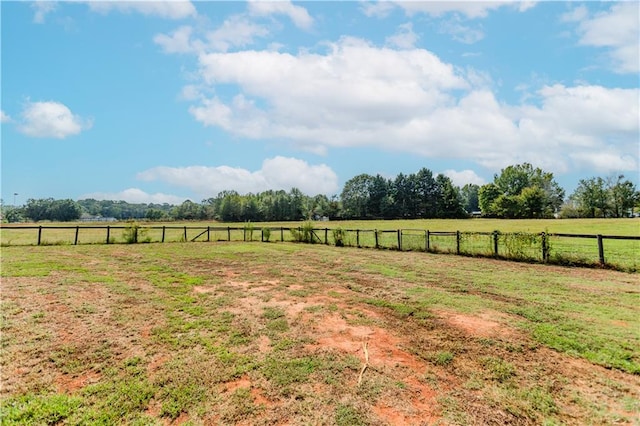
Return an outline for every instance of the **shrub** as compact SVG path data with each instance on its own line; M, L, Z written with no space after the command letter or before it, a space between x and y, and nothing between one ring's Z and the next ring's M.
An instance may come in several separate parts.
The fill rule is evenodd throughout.
M247 235L248 237L248 241L252 241L253 239L253 234L254 228L253 224L249 221L245 223L244 228L244 241L247 241Z
M314 239L315 235L313 231L314 229L314 223L311 221L305 221L302 226L298 229L291 229L290 231L295 242L299 242L308 243L312 244L316 242Z
M332 230L334 241L336 246L338 247L342 247L344 246L345 232L342 228L339 227Z
M127 225L123 232L123 238L126 243L130 244L134 244L140 242L150 242L150 238L146 237L147 230L141 227L141 225L134 221L130 221Z

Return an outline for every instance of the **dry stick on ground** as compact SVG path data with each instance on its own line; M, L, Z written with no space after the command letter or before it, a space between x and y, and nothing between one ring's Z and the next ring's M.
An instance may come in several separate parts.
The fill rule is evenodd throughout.
M363 375L369 364L368 343L369 342L363 342L363 349L365 357L365 362L363 365L359 374L357 385L360 386L361 384Z

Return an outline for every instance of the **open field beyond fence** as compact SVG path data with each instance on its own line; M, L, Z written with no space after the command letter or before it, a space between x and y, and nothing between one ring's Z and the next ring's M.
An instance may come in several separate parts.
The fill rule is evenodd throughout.
M367 425L475 424L490 425L635 425L640 413L640 291L636 274L600 269L583 269L388 250L353 250L321 244L238 242L202 244L176 242L172 244L10 246L2 248L0 416L3 424L264 425L268 424Z
M463 220L435 221L373 221L317 223L303 233L304 224L281 223L231 224L192 223L184 224L133 224L92 225L84 224L4 225L1 229L0 240L3 246L18 245L40 245L132 243L206 241L243 241L284 242L299 241L341 246L457 254L570 265L605 266L636 272L640 266L640 221L631 219L624 220L522 221ZM536 232L534 226L545 226L545 230ZM392 228L393 225L410 227L406 228Z

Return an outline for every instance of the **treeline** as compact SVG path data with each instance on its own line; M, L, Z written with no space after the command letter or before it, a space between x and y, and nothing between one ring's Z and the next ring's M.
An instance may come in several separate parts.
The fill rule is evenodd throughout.
M112 218L116 220L216 220L228 222L297 221L305 219L368 219L463 218L479 214L485 217L507 218L594 217L628 217L640 202L640 194L633 183L622 175L612 178L595 177L581 180L575 192L565 199L565 192L554 179L553 174L524 163L507 167L494 176L493 182L480 186L469 183L461 188L454 185L450 178L442 174L434 175L429 169L423 168L416 173L405 175L401 173L392 179L364 174L356 176L346 182L340 195L329 197L325 195L307 196L298 189L265 191L257 194L240 194L235 191L226 191L198 203L188 200L179 205L161 204L136 204L119 201L86 199L80 200L29 199L24 207L2 207L2 221L15 222L27 220L73 221L83 218Z
M562 207L561 216L567 218L592 217L613 217L617 218L626 217L636 209L640 210L640 194L633 183L621 175L607 178L596 177L580 180L577 188Z

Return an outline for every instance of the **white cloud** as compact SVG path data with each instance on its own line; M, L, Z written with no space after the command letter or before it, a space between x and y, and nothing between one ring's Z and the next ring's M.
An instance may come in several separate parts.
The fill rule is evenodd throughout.
M323 53L300 51L294 54L272 50L204 53L198 55L198 81L186 91L185 97L195 100L189 110L195 119L207 126L218 127L234 135L262 141L273 139L290 143L294 148L323 155L331 147L369 147L415 154L429 158L472 159L481 166L495 169L526 161L557 173L563 173L588 163L576 153L609 149L619 160L612 163L636 170L637 162L627 160L637 155L639 89L620 89L584 84L571 87L562 85L544 86L538 91L533 90L517 104L500 103L491 89L494 85L490 75L471 69L461 69L446 63L427 50L407 47L401 50L375 46L364 40L345 37L327 45ZM225 85L225 91L215 90L219 85Z
M8 123L12 121L11 117L4 112L5 111L0 110L0 123Z
M411 49L415 47L415 45L419 37L413 30L412 22L408 22L399 26L397 33L392 36L387 37L386 40L387 45L393 46L397 47L401 49Z
M68 107L63 104L58 102L49 101L47 102L28 102L21 114L21 122L18 126L18 130L28 136L43 138L52 138L63 139L69 136L75 135L92 127L92 120L84 119L77 115L74 115Z
M305 8L300 6L294 5L289 0L273 1L269 0L265 1L261 0L249 0L249 11L252 15L263 16L267 16L275 14L280 14L288 16L297 27L302 29L309 30L313 25L314 21Z
M578 6L567 12L561 15L561 22L579 22L583 20L588 17L589 11L585 4Z
M640 49L639 45L640 35L640 4L636 2L620 2L612 4L609 11L597 14L589 19L583 9L578 8L573 11L573 15L564 16L565 20L581 20L577 30L580 37L580 44L590 46L610 48L609 53L612 60L612 68L619 73L640 73Z
M33 22L40 24L45 22L45 18L47 14L56 9L57 3L56 1L42 0L38 0L31 3L31 8L35 11L33 19Z
M266 37L270 32L264 27L248 20L244 17L239 15L235 15L224 21L224 23L217 29L208 33L207 36L208 45L216 51L226 51L233 47L241 47L253 44L255 37Z
M200 54L210 51L216 51L225 52L235 47L243 47L253 44L256 37L265 37L269 35L269 30L266 28L249 20L245 17L240 15L233 15L224 21L217 29L207 32L200 38L195 37L193 28L190 26L184 26L180 27L168 34L158 34L153 38L154 42L160 46L165 53L196 53Z
M476 172L472 170L465 170L459 171L448 169L443 172L444 175L450 178L454 185L461 187L467 184L483 185L487 182L485 179L476 174Z
M637 158L622 153L614 147L611 147L604 151L590 151L578 152L570 155L575 162L584 170L589 170L603 174L609 174L627 170L638 170Z
M387 17L396 6L394 2L388 1L363 1L361 4L361 9L364 14L368 17L374 17L383 18Z
M116 201L124 201L130 203L159 204L163 204L165 203L175 205L181 204L187 198L178 196L160 193L150 194L143 191L137 188L130 188L123 191L114 193L102 192L98 192L85 194L79 197L79 199L111 200Z
M192 27L188 26L182 26L174 30L170 35L162 34L157 34L153 39L156 44L160 45L165 53L190 53L198 51L198 45L190 39L193 31Z
M424 13L432 16L439 17L449 13L457 13L471 19L486 17L491 11L504 7L514 8L521 13L535 6L536 2L500 1L455 1L399 1L395 3L410 15L418 13Z
M478 28L472 28L471 26L465 25L457 18L454 18L442 21L439 32L451 35L453 39L465 44L472 44L484 39L484 32Z
M205 197L214 196L224 190L235 190L240 193L259 192L271 189L280 189L289 190L293 187L300 189L303 193L311 195L320 194L331 194L338 190L338 178L331 168L323 164L319 165L310 165L303 160L278 156L264 161L260 170L252 172L245 169L226 166L209 167L203 166L175 167L156 167L139 173L138 178L147 181L163 181L173 185L187 188Z
M150 16L156 16L169 19L181 19L196 16L197 12L195 7L191 1L183 0L111 0L109 1L88 1L87 4L92 11L103 13L108 13L114 10L124 13L130 13L135 12Z

